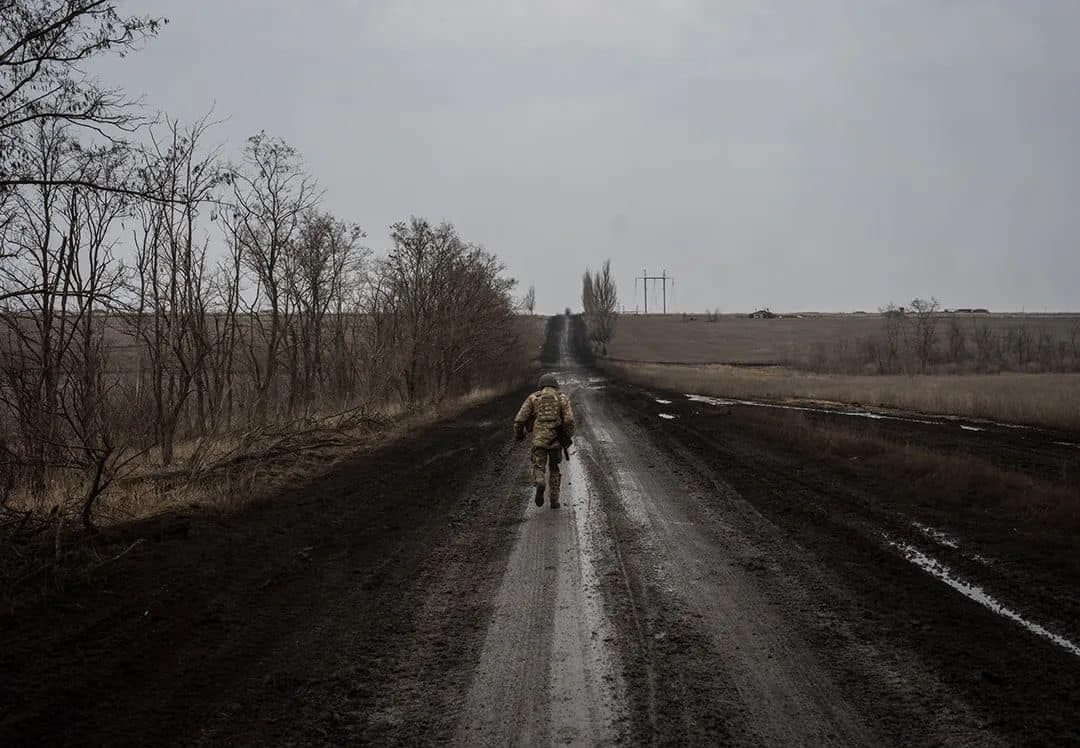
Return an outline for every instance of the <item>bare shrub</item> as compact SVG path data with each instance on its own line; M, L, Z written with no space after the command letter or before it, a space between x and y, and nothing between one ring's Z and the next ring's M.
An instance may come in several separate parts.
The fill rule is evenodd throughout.
M972 337L976 347L977 357L979 366L984 368L990 365L994 358L997 350L996 339L994 332L990 325L986 322L978 323L973 320L972 325Z
M887 373L895 371L899 365L904 326L904 310L891 303L889 305L881 309L885 338L882 353L879 357L879 367L882 373Z
M929 300L917 298L911 302L911 312L906 316L908 333L907 340L911 355L918 366L919 372L925 372L930 365L937 337L938 312L940 305L936 298L931 297Z
M504 362L518 343L512 323L514 305L510 294L515 282L502 276L503 266L485 249L465 243L449 222L433 226L423 219L415 217L392 227L393 250L386 259L378 263L368 295L368 308L372 324L369 351L382 370L393 372L390 383L402 402L412 408L466 388L499 380L505 372Z

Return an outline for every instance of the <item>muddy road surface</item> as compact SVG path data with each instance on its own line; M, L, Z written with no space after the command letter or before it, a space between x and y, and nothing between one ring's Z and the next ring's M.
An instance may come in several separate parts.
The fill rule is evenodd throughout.
M533 506L525 448L510 441L510 422L524 392L501 398L400 441L359 454L334 472L227 521L193 518L188 536L151 539L120 560L104 576L0 622L0 744L406 744L1063 745L1080 743L1080 583L1073 564L997 522L897 493L887 476L821 459L763 427L753 408L642 389L606 379L576 358L571 321L557 317L549 328L549 352L576 410L580 431L564 472L562 509ZM874 425L947 450L996 455L1034 473L1071 469L1070 440L959 427L880 420Z

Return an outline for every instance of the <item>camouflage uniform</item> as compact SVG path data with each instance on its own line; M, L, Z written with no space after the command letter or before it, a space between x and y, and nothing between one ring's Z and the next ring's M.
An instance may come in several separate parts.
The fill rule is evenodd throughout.
M562 457L562 449L559 439L559 430L567 437L573 437L575 425L570 399L557 388L557 384L543 387L529 396L518 411L514 421L517 438L522 438L526 430L531 428L533 435L531 453L534 483L538 486L545 486L545 467L550 475L548 482L552 507L559 505L561 475L559 467Z

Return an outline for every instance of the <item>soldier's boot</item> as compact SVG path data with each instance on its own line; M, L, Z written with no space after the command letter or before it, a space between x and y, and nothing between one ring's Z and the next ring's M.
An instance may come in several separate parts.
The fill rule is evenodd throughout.
M543 483L537 483L535 487L535 503L537 507L543 506L544 500L545 487Z
M561 480L561 473L557 470L552 470L549 478L550 486L550 508L555 509L560 508Z

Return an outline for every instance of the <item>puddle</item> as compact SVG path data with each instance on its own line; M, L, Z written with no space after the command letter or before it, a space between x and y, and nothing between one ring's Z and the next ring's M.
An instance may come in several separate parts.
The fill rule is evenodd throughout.
M982 565L989 567L995 565L992 560L980 554L960 549L960 544L957 539L945 532L928 525L923 524L913 520L911 524L918 532L928 539L942 546L956 551L960 551L963 556Z
M580 677L609 718L620 713L618 705L624 686L615 666L615 660L608 643L614 640L614 633L603 609L600 574L593 560L601 555L596 537L604 537L593 505L593 492L580 458L567 463L567 484L572 493L573 505L566 507L571 514L578 547L579 595L573 596L560 582L556 602L557 607L572 606L579 608L581 617L577 639L568 632L559 637L560 617L556 615L556 643L567 642L584 650L584 671ZM573 711L563 715L562 723L575 721ZM562 696L561 689L556 689L554 704ZM580 448L589 449L589 443L583 439ZM599 727L601 734L606 728L605 724ZM602 734L592 738L609 738ZM588 635L588 639L581 639L582 634Z
M672 414L664 413L658 413L659 417L666 420L672 420L676 419L676 416Z
M1070 443L1072 442L1066 442L1058 441L1053 444L1060 446L1070 447L1080 449L1080 444Z
M662 399L658 398L655 401L655 402L662 405L668 405L673 404L671 400Z
M1018 613L1006 607L978 586L967 582L952 575L948 567L912 546L906 544L889 541L890 545L901 550L907 560L967 597L994 612L1019 624L1031 632L1055 644L1080 658L1080 646L1061 636L1049 631L1040 625L1026 619Z
M686 394L685 397L692 402L696 402L706 404L718 406L731 405L739 404L738 401L693 394Z
M719 406L735 406L758 407L809 412L865 418L876 420L890 420L933 425L941 425L938 421L896 416L860 410L840 410L825 408L775 403L738 399L719 398L690 394L685 395L690 401Z
M943 426L955 424L964 430L977 432L986 431L986 427L974 426L958 422L962 420L998 427L1021 430L1035 430L1034 427L1016 424L1012 424L977 418L962 418L956 415L934 414L924 418L894 415L878 412L859 410L847 410L776 403L739 399L713 397L693 394L684 394L687 399L694 402L718 406L740 406L770 408L864 418L875 420L890 420L909 423ZM1054 442L1059 445L1080 448L1080 445L1061 442Z
M912 522L912 526L916 528L921 534L943 546L953 549L957 549L958 545L957 541L944 532L918 522Z

